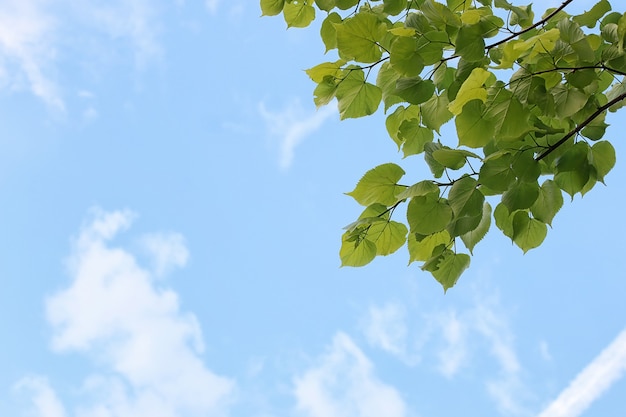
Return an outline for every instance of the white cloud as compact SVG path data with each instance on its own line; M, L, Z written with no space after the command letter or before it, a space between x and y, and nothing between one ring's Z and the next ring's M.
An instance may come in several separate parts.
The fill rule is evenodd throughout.
M443 375L449 379L458 373L460 369L467 361L468 352L467 341L468 328L467 324L457 317L457 313L453 310L439 316L441 325L442 336L447 346L437 354L439 361L438 371Z
M616 382L626 374L626 329L624 329L596 358L581 371L550 405L541 412L538 417L576 417L581 415L584 411Z
M499 375L491 378L486 383L487 391L502 414L523 416L530 415L529 411L524 404L531 395L522 378L522 369L514 347L514 335L496 296L478 295L476 305L469 315L469 319L473 329L481 335L488 344L489 348L499 367Z
M74 6L78 10L79 18L86 24L103 31L113 38L129 39L133 47L135 58L135 65L140 69L144 69L149 62L161 59L163 52L158 36L160 26L157 17L157 12L152 1L148 0L141 0L127 1L121 0L105 2L101 4L92 0L91 2L79 3Z
M465 368L472 369L477 359L484 357L486 351L496 366L495 372L489 370L490 374L481 373L481 381L485 386L486 392L492 399L502 415L511 415L524 416L530 414L524 405L530 394L523 380L523 371L516 353L513 333L496 296L482 293L476 295L474 305L464 310L441 310L419 315L419 326L410 333L408 329L410 324L406 317L406 308L399 304L388 304L382 307L370 307L364 327L364 333L369 343L409 364L407 358L414 361L420 357L423 364L433 364L436 370L445 378L454 378Z
M327 353L321 357L318 365L309 369L301 376L295 379L295 386L294 393L297 400L297 408L301 415L309 417L335 417L340 416L363 417L399 417L407 415L405 403L397 391L392 387L380 381L374 374L373 366L369 360L353 341L345 333L339 333L334 337L332 345Z
M30 376L23 378L15 384L14 389L21 393L25 393L30 397L31 407L29 411L33 416L40 417L65 417L66 413L63 405L52 388L51 388L47 379L37 376Z
M158 38L160 27L156 4L153 0L136 0L132 1L118 0L103 2L96 0L89 0L78 2L66 1L54 2L47 0L3 0L0 4L0 87L16 90L28 89L53 109L64 111L65 104L55 76L57 72L57 55L64 55L64 51L58 54L59 49L71 45L73 53L78 54L77 60L90 56L95 57L93 47L99 44L85 41L103 33L114 39L120 38L131 44L136 67L143 70L149 62L162 58L163 50ZM86 44L90 45L90 50L81 49ZM93 110L85 118L93 118Z
M0 83L14 89L24 88L23 84L48 105L58 110L64 110L64 105L56 84L45 74L55 58L56 52L52 41L57 23L53 17L45 10L45 0L26 1L20 0L4 0L0 6Z
M183 267L187 262L189 257L189 253L185 245L184 237L177 233L171 233L167 234L161 233L159 234L152 234L144 236L141 240L142 245L152 257L155 274L160 277L171 271L174 267Z
M539 351L542 358L544 360L548 362L552 361L552 356L550 352L549 346L547 342L542 340L539 344Z
M294 157L295 149L305 138L320 128L323 123L331 116L337 113L336 109L331 105L325 106L312 113L304 111L301 105L298 101L294 101L283 110L278 112L273 112L266 109L262 102L259 106L260 113L265 120L270 134L280 137L280 157L279 164L281 168L286 170L292 165Z
M76 240L68 264L71 281L70 285L47 300L46 313L53 330L52 346L56 352L81 352L94 359L104 370L89 377L84 384L84 393L94 399L75 413L79 417L132 417L141 416L162 417L223 415L234 387L234 381L215 374L205 366L200 356L203 350L202 334L195 315L180 311L178 296L172 289L157 286L156 276L137 264L135 257L125 249L111 246L110 240L131 224L134 216L128 211L105 212L95 209L93 221L84 226ZM151 235L147 241L157 247L158 260L157 269L185 265L187 254L179 235Z
M416 365L419 361L419 356L408 353L407 341L408 331L406 321L406 310L400 303L389 303L382 307L370 306L367 317L364 321L363 330L366 337L370 345L381 349L399 358L409 365Z

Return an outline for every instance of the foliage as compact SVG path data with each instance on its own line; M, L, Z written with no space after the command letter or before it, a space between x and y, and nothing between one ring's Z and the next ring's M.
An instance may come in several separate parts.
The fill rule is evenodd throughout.
M571 197L588 192L609 173L615 162L615 151L610 142L604 140L606 111L617 111L626 99L626 52L626 13L612 12L609 1L601 0L585 13L570 16L566 10L573 0L568 0L536 20L531 6L516 6L505 0L447 0L445 4L430 0L260 0L264 16L282 13L289 27L306 27L321 10L325 13L320 33L327 52L333 51L336 58L306 71L315 84L314 101L319 107L337 99L341 119L367 116L384 107L388 133L405 158L422 154L433 178L401 185L405 171L395 163L385 163L367 172L349 195L365 208L356 221L345 228L340 251L342 266L363 266L379 255L389 255L406 244L410 262L418 261L447 289L453 286L470 262L470 255L461 252L460 242L472 253L493 224L525 252L542 244L553 219L563 204L563 191ZM458 142L443 141L439 130L450 121L456 129ZM406 224L395 219L401 206L406 208Z

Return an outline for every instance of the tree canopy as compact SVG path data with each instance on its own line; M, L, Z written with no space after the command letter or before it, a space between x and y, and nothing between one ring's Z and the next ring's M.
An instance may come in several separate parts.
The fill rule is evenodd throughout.
M336 99L341 119L369 116L381 109L386 113L386 131L405 158L421 155L433 175L429 179L405 179L405 170L396 163L385 163L367 171L348 195L365 208L354 222L347 226L341 240L340 257L343 266L364 266L378 256L390 255L406 245L410 262L420 262L447 291L470 265L470 255L494 225L524 252L541 245L566 195L586 194L609 173L616 161L615 148L603 137L608 126L604 117L624 106L626 65L626 14L613 11L609 1L601 0L583 14L571 15L567 11L570 0L536 18L531 5L519 6L504 0L447 0L445 4L431 0L260 0L263 15L283 15L288 27L307 27L320 13L324 14L320 34L327 53L332 51L336 58L306 70L315 84L314 103L321 107ZM455 124L456 139L444 138L439 132L445 123Z

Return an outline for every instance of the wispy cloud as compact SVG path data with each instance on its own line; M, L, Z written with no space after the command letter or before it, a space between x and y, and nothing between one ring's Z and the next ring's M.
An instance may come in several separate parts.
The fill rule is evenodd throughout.
M310 112L303 109L299 101L294 101L284 109L276 112L267 110L264 103L260 103L259 108L260 113L265 120L268 130L271 135L277 136L280 140L280 155L279 164L281 168L286 170L292 165L296 147L301 144L303 140L321 127L324 122L337 112L332 104L321 108L316 111Z
M406 310L402 304L398 303L389 303L381 307L370 306L367 316L363 322L362 328L369 344L397 357L409 365L416 365L419 361L419 355L408 352L408 330L406 320Z
M64 110L65 106L61 97L58 87L46 73L55 59L54 33L57 23L55 19L45 8L45 2L41 0L26 1L20 0L4 0L0 6L0 85L5 85L12 89L28 88L48 105L58 110Z
M467 324L459 318L456 311L449 311L439 315L440 326L445 344L444 348L438 352L438 369L441 374L447 378L451 378L458 373L462 366L467 363L468 350L467 341L469 329Z
M163 49L159 40L160 21L154 0L135 0L130 2L121 0L102 2L95 0L88 0L80 2L52 2L48 0L5 0L0 3L0 87L16 90L28 89L53 109L64 111L65 107L62 91L56 76L58 72L58 56L66 55L63 48L71 47L77 61L89 56L96 56L92 50L84 50L84 40L96 37L103 34L108 35L110 39L122 39L131 45L136 67L142 70L151 62L162 58ZM85 116L92 119L95 109L91 109ZM90 49L99 44L89 42Z
M135 64L138 69L144 69L148 63L161 58L163 54L163 50L158 38L160 25L157 16L157 10L153 2L149 0L135 0L131 2L120 0L107 2L103 5L90 3L83 4L79 11L80 19L103 31L113 38L129 39L134 50Z
M592 403L598 399L616 382L626 374L626 329L624 329L593 361L582 370L549 406L540 413L538 417L576 417L581 415Z
M226 407L234 387L234 381L217 375L207 368L201 358L204 347L199 324L194 315L180 310L178 296L172 289L160 286L154 272L140 266L133 254L124 248L111 246L111 240L133 222L133 214L125 211L107 212L96 210L92 221L83 228L75 241L68 265L71 281L70 285L47 300L46 313L53 330L52 345L56 352L78 352L96 360L96 372L85 380L82 387L85 395L94 399L75 414L84 417L108 416L123 417L150 416L174 417L180 415L199 416L219 415ZM185 264L188 255L179 235L150 235L142 240L148 242L156 255L155 269L162 272ZM45 385L27 379L21 385L35 387L33 401L49 393Z
M22 378L14 387L14 390L27 395L30 397L31 407L29 411L33 416L42 417L65 417L66 413L65 408L53 389L51 388L47 379L39 376L31 376Z
M189 257L189 253L186 247L184 238L181 234L175 233L156 233L143 236L141 240L142 245L152 259L155 275L160 277L178 267L183 267L187 262Z
M413 317L419 317L419 325L415 325L407 318L406 307L398 303L369 308L363 331L370 345L391 354L408 365L415 365L421 357L420 363L430 365L446 379L454 378L465 369L472 369L477 360L485 361L490 356L496 367L496 371L486 375L482 373L481 380L485 385L486 392L492 399L502 415L525 416L531 414L525 405L530 396L530 392L524 383L522 368L515 349L514 334L496 295L481 293L476 295L474 304L463 310L452 309L440 310L421 314L413 312Z
M301 415L309 417L335 417L340 416L363 417L402 417L407 415L405 403L397 391L392 387L382 382L375 376L372 364L350 337L343 333L338 333L334 338L331 346L326 354L322 356L317 365L311 368L295 379L295 387L294 392L297 402L297 409Z

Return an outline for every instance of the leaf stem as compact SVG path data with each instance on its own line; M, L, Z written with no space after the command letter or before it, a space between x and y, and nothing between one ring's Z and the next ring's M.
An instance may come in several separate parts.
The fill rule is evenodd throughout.
M566 142L569 139L573 136L577 134L594 120L598 116L615 104L625 99L626 99L626 93L622 93L604 105L598 108L595 112L573 129L557 142L549 147L542 153L536 158L536 161L540 161Z
M521 31L512 33L511 35L493 44L486 46L486 50L489 50L499 45L507 42L523 34L528 32L533 29L546 23L559 12L565 8L569 4L574 0L565 0L560 6L547 16L534 24L525 29Z

